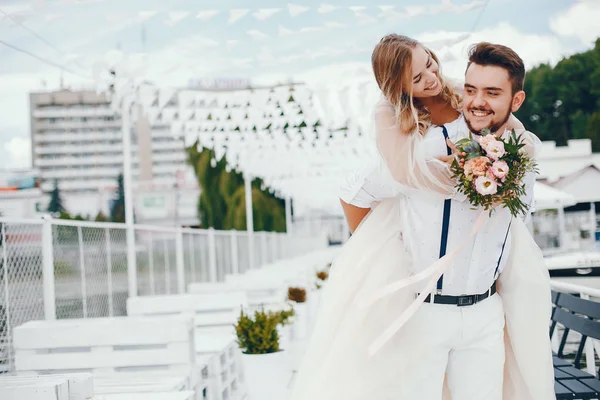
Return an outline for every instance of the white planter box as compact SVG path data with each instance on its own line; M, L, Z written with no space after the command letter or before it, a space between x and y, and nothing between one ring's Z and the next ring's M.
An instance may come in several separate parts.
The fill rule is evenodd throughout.
M243 353L241 357L244 370L244 377L248 395L248 400L285 400L288 396L288 386L291 380L291 371L287 366L286 351L280 351L275 353L251 355Z

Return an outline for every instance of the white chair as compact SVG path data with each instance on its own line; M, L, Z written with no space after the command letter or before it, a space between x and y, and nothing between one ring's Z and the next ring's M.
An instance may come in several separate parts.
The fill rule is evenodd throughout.
M193 316L195 328L195 348L198 364L208 365L208 390L211 399L221 400L226 399L241 398L244 394L240 387L241 374L241 367L238 347L235 341L234 325L237 321L241 310L248 307L245 292L239 292L154 296L145 296L127 299L127 306L128 314L132 316L160 316L181 314Z
M127 392L150 392L157 389L173 388L169 385L173 377L180 377L186 385L178 388L186 391L201 392L202 378L196 363L194 348L194 332L192 318L179 316L158 317L126 317L79 319L48 321L30 321L14 329L15 367L18 374L62 374L74 372L90 372L102 381L103 377L112 377L112 382L106 386L98 385L95 389L96 395L101 394L107 386L111 392L117 392L120 385ZM143 385L143 376L152 376L155 385Z
M92 375L88 373L75 373L71 374L38 375L30 376L0 375L0 399L10 399L11 397L9 388L12 388L12 392L15 399L37 399L36 394L46 396L50 392L54 391L55 397L63 396L63 383L67 383L67 392L69 400L89 400L93 398L94 392L94 385ZM50 393L49 398L54 399Z
M194 400L196 395L193 391L183 391L174 393L173 392L159 393L137 393L115 394L98 395L94 397L94 400Z
M127 298L127 313L131 316L153 316L187 314L193 316L195 329L213 329L222 332L223 328L233 331L233 326L236 322L241 310L247 307L248 303L245 292L240 291L235 292L203 294L195 295L188 294L178 295L144 296Z
M188 293L198 295L221 294L229 295L241 292L245 294L247 298L247 304L246 311L252 311L263 308L267 310L272 310L276 311L285 308L285 301L287 294L287 286L279 284L255 282L244 281L243 279L237 280L231 276L230 281L217 283L191 283L188 287ZM239 314L239 308L236 317L236 321Z

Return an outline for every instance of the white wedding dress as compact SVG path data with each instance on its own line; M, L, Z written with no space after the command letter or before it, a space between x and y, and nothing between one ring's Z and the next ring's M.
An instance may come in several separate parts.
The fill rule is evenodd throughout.
M411 366L421 361L419 355L411 344L415 338L401 326L420 305L407 281L415 278L410 276L410 256L403 242L403 236L411 233L402 231L403 196L383 201L372 210L344 246L332 265L328 283L322 295L316 324L292 391L291 400L402 400L402 384L411 378ZM549 333L551 306L549 276L541 252L520 218L514 218L511 226L512 244L508 262L498 280L498 290L503 300L506 318L505 331L506 356L503 400L554 400L554 380ZM439 164L426 162L420 135L405 135L400 143L390 126L390 135L379 135L378 140L388 151L384 156L397 180L405 179L418 185L433 182L428 189L440 192L449 190ZM444 258L452 255L448 254L428 270L430 274L423 279L434 285L444 270ZM443 400L451 400L446 388ZM392 290L394 282L402 282Z

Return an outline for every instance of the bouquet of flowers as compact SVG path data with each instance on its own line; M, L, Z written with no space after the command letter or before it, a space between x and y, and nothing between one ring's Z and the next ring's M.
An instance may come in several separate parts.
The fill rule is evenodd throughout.
M485 128L481 133L480 141L476 141L471 134L469 138L460 139L455 145L460 158L453 161L451 169L457 181L457 190L466 195L472 205L477 207L481 206L492 213L495 207L501 205L508 209L514 217L527 211L529 206L522 202L521 196L525 194L523 179L529 171L537 172L537 165L522 149L525 145L520 135L516 136L514 129L506 140L497 137Z

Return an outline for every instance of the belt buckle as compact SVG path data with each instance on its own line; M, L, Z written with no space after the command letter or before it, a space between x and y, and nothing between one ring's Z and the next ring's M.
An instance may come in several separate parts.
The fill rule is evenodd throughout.
M469 306L475 304L475 295L465 295L461 296L458 296L458 300L457 305L459 307Z

